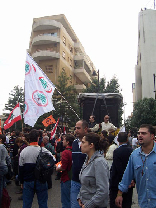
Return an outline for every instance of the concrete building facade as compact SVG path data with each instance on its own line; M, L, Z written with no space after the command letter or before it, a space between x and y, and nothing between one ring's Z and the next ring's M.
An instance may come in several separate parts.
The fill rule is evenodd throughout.
M147 98L155 98L154 85L155 82L154 79L156 75L156 10L155 10L148 9L144 10L139 13L138 30L138 47L137 64L135 68L135 95L134 102L135 102L146 97Z
M155 98L154 85L155 82L154 79L156 75L156 10L146 9L147 10L140 11L138 21L138 47L137 64L135 67L135 83L132 88L133 88L134 96L133 98L135 102L146 97L147 98Z
M47 17L35 18L33 20L32 29L28 51L29 53L47 75L54 84L58 84L57 80L62 71L65 71L68 77L70 77L70 84L74 84L74 85L78 92L80 92L86 88L87 84L91 82L91 78L93 73L97 72L92 62L85 52L84 48L79 40L76 35L65 16L66 15L60 14L62 15L45 16Z

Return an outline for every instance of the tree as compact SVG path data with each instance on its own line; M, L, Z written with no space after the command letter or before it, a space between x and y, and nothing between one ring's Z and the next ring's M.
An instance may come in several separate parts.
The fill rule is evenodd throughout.
M156 100L152 98L145 98L142 100L137 101L134 105L133 115L131 119L131 126L133 127L137 127L139 128L141 124L153 124L151 125L156 126L156 116L155 118L156 112Z
M113 77L109 82L108 81L106 86L106 82L105 78L101 78L99 81L99 83L98 85L98 80L95 78L93 79L91 84L84 90L83 89L83 93L98 93L96 92L101 93L120 93L120 86L118 82L118 80L114 75ZM123 107L123 103L121 103L119 107L118 114L119 121L118 119L118 122L120 126L122 122Z
M7 119L7 117L8 117L10 113L16 105L18 103L20 103L21 110L23 113L24 109L24 89L23 91L22 87L19 87L17 84L17 87L16 85L12 91L11 89L11 92L9 94L8 103L6 104L5 105L4 111L5 110L11 111L8 113L4 113L5 119ZM10 129L12 131L14 129L22 130L22 122L20 121L16 122Z
M18 85L16 86L15 86L13 90L9 93L8 103L6 104L5 105L5 110L7 110L12 111L14 107L15 107L17 103L20 103L23 110L25 109L23 109L24 107L24 89L23 91L22 87L19 87Z
M77 99L77 92L73 85L69 84L70 80L69 76L68 78L66 72L62 71L59 77L58 78L58 85L56 85L57 88L54 93L53 98L55 101L54 103L55 111L53 111L53 115L55 119L59 117L63 127L63 123L68 123L69 126L74 126L76 121L78 120L78 117L76 115L79 111L79 107ZM71 110L73 109L75 112L75 113ZM65 99L62 98L64 97Z

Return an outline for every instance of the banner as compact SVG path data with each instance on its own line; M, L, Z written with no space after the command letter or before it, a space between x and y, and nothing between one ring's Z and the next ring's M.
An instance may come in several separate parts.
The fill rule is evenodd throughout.
M55 110L52 103L52 96L54 92L55 88L54 84L53 84L42 70L27 52L25 71L25 106L24 119L24 123L34 127L35 124L38 118L45 113Z
M50 115L50 116L43 120L42 122L45 127L49 126L51 124L56 123L56 122L52 115Z
M59 117L57 121L57 122L54 127L51 133L51 137L50 140L52 140L55 136L55 135L59 121Z
M9 128L16 122L20 120L22 120L22 118L20 108L20 104L18 103L11 112L8 118L4 123L4 128L5 130Z

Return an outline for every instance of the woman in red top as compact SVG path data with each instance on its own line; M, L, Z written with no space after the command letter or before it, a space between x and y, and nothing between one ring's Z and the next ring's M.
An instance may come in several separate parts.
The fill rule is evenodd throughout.
M63 145L65 148L65 149L62 153L61 166L56 168L56 171L62 171L61 180L61 196L62 208L70 208L70 195L71 181L71 177L72 159L72 144L75 138L74 136L70 134L66 134L64 138L63 139Z

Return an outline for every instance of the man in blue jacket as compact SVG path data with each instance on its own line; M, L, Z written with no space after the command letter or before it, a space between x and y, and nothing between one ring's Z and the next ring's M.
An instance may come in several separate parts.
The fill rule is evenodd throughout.
M155 130L152 125L146 124L144 124L140 126L138 133L138 141L140 145L140 147L134 150L130 157L128 164L123 176L122 180L119 184L118 188L118 192L116 200L116 204L118 207L122 207L122 203L123 199L122 196L123 192L127 192L129 184L130 184L133 179L135 180L138 194L138 198L139 206L142 208L155 208L156 206L156 152L156 144L154 140L155 140Z
M80 147L83 136L87 133L88 128L88 124L87 122L83 120L79 120L76 124L75 129L75 133L77 138L74 141L72 147L72 173L71 190L71 208L80 208L79 204L77 200L77 196L79 193L81 185L80 184L79 178L79 174L86 157L86 154L82 154L81 149Z

